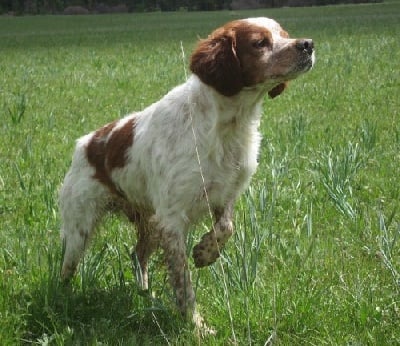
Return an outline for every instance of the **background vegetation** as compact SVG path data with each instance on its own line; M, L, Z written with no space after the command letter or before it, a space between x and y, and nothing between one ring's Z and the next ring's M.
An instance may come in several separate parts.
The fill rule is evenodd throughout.
M2 345L28 344L55 345L117 344L126 345L189 345L194 344L217 345L398 345L400 341L400 150L399 95L400 67L398 37L400 3L236 12L145 14L66 17L67 16L0 17L0 71L2 78L0 93L0 337ZM135 242L135 235L128 222L112 216L101 227L70 290L59 285L61 254L57 192L69 165L76 138L133 110L142 109L165 94L171 87L184 81L188 57L198 37L204 37L214 28L229 20L250 16L267 16L275 18L295 37L312 37L316 44L317 62L314 70L290 84L289 89L277 99L265 101L262 125L263 138L259 169L250 187L236 205L236 232L219 262L209 268L192 271L200 310L217 334L202 339L176 315L161 256L151 262L150 284L154 297L139 294L131 268L128 250ZM208 219L190 234L189 248L210 225Z
M0 0L0 14L4 13L16 15L27 14L58 14L62 13L71 15L95 13L114 13L156 11L173 11L181 10L197 11L195 10L206 11L229 9L244 9L267 8L289 6L317 6L331 4L365 3L374 2L381 2L384 0Z

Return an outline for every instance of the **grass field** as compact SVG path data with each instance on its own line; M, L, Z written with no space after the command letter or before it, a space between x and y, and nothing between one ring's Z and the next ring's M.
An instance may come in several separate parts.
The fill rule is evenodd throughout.
M193 345L400 345L400 48L399 44L400 2L369 5L206 13L164 13L68 17L0 17L0 130L0 344L85 345ZM214 28L229 20L248 16L267 16L275 18L295 37L312 37L316 43L317 62L314 70L290 84L288 90L277 99L265 101L262 125L263 138L259 169L249 189L236 205L236 232L221 260L210 268L192 271L200 310L218 334L202 338L177 316L160 255L155 257L151 266L151 288L156 298L139 294L131 269L128 250L136 239L128 223L111 216L101 227L70 290L58 284L61 254L57 192L69 165L76 138L132 110L140 110L166 93L171 87L184 81L188 57L198 37L204 37ZM189 244L195 242L209 225L208 219L190 235Z

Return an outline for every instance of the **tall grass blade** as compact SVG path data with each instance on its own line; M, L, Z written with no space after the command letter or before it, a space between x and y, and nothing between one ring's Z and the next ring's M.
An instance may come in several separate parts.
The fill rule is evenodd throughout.
M16 125L21 123L22 120L25 114L26 108L26 98L25 94L20 94L15 97L15 101L13 105L7 108L12 124Z
M385 220L383 213L380 210L378 215L380 236L379 249L379 256L383 261L384 264L390 272L392 276L396 286L396 290L400 291L400 271L396 266L395 261L393 257L393 252L400 237L400 223L397 223L394 227L390 227L390 221L393 216L389 217L389 222Z
M332 149L327 152L321 153L319 158L316 163L316 168L319 173L322 184L337 209L343 214L354 220L357 216L357 211L350 202L353 196L353 189L352 185L359 170L365 162L360 152L359 144L348 143L348 145L335 155Z

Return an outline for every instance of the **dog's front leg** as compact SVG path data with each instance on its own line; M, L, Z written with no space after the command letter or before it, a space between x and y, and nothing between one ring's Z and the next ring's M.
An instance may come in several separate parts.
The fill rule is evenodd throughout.
M171 285L175 293L177 306L183 317L190 319L195 317L195 295L192 286L186 253L186 246L184 233L179 231L171 231L163 228L161 239L161 246L163 250L169 275Z
M233 224L232 220L233 214L233 203L228 203L225 208L217 208L214 210L214 214L216 221L211 231L203 235L201 240L193 249L193 258L196 267L202 267L207 266L215 262L217 258L219 258L222 250L228 240L233 233Z

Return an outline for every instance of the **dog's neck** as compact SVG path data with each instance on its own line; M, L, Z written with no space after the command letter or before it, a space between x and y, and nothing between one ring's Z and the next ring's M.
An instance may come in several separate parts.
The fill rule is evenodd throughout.
M221 94L212 87L204 83L195 75L191 75L187 82L189 86L191 100L188 102L192 102L195 107L210 108L210 114L214 114L218 116L218 119L214 119L215 122L223 125L229 123L235 123L240 126L250 125L255 122L258 123L261 116L261 109L265 94L268 92L268 86L261 85L250 88L243 88L240 92L233 96L225 96Z

